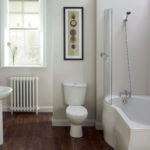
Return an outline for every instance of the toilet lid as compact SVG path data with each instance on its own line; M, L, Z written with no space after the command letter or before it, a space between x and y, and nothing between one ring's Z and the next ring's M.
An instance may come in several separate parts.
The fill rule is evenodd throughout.
M68 106L66 110L66 112L70 114L71 115L79 116L86 115L88 114L87 109L85 107L81 106Z

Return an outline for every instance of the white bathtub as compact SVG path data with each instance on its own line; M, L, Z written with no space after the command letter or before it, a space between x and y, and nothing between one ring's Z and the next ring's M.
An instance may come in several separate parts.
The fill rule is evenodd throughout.
M116 150L150 150L150 97L146 96L132 96L132 98L130 98L126 104L123 103L121 98L113 95L112 100L112 106L110 103L110 98L106 98L104 102L103 113L103 121L104 137L106 142L110 145Z

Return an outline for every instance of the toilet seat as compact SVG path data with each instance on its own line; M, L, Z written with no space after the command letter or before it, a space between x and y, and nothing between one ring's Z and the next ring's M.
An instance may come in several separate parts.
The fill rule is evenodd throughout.
M88 112L86 108L83 106L68 106L66 109L66 113L72 116L81 116L79 117L83 116L87 116Z

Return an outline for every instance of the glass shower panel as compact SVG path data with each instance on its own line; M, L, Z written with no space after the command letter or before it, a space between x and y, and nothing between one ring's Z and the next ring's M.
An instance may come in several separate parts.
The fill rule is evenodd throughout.
M104 10L104 96L108 103L112 104L112 9L106 9L108 10Z

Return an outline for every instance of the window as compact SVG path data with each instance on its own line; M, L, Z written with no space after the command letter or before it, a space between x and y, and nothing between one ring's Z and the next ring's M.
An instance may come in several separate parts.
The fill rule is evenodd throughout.
M15 67L13 66L26 67L40 67L45 66L45 46L44 39L45 33L43 29L45 28L45 24L44 15L46 15L44 12L45 8L44 7L44 0L3 0L4 7L3 12L3 35L2 39L4 44L1 50L3 51L1 56L3 57L2 61L2 65L5 66L10 66Z

